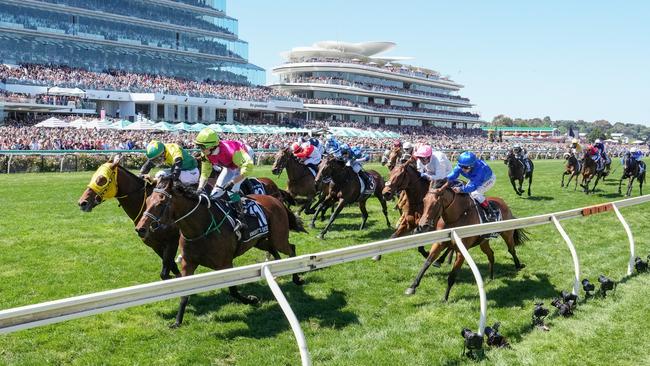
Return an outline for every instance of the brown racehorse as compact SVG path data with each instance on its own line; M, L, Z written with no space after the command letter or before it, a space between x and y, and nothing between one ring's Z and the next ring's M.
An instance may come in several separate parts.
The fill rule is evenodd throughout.
M513 150L510 150L503 163L508 166L508 173L511 184L517 195L521 196L524 191L522 188L523 183L525 179L528 179L528 188L527 192L528 196L531 196L531 187L533 175L534 167L532 160L528 159L530 164L530 172L527 172L524 163L519 159L515 155ZM518 181L518 189L515 182L515 181Z
M312 203L314 199L323 188L327 193L328 185L322 185L318 188L315 183L315 178L308 167L300 162L298 158L294 156L289 147L278 151L275 156L275 160L272 169L272 173L279 176L286 167L288 177L287 184L289 193L294 197L306 197L306 201L299 210L298 214L304 211L308 214L313 213ZM321 194L318 203L322 202L325 194Z
M398 165L391 171L390 176L382 191L383 196L386 201L391 200L395 192L401 192L406 198L406 202L402 207L402 213L397 230L390 237L395 238L410 234L416 229L418 221L424 208L424 198L429 188L429 181L421 178L419 173L415 165L415 160L412 158L406 162ZM421 246L417 250L426 258L429 253ZM379 260L382 256L378 256L373 259Z
M321 232L318 237L322 239L325 235L338 215L346 204L357 202L362 214L362 223L359 230L364 230L368 217L368 213L366 207L366 202L369 196L361 194L361 186L356 173L341 160L332 156L328 156L323 158L319 167L319 171L316 177L316 184L320 184L324 178L328 177L332 179L329 193L326 198L318 207L312 219L311 226L315 227L315 221L319 213L335 203L338 203L326 226ZM386 223L390 228L390 222L388 218L387 207L386 202L382 195L382 190L384 186L384 181L380 174L373 170L367 170L366 172L370 178L374 180L375 185L373 194L380 202L382 207L382 211L386 219Z
M396 146L391 149L388 157L387 166L388 170L391 171L399 164L403 154L403 150L400 146Z
M198 198L195 190L181 186L175 186L170 178L161 176L155 190L147 199L146 210L135 229L141 237L147 237L159 227L167 223L176 223L185 239L181 244L182 261L181 272L183 277L193 275L196 269L200 265L216 270L232 268L234 258L240 256L253 247L269 252L276 259L280 259L280 252L292 257L296 255L295 245L289 243L289 230L305 232L301 222L291 211L276 198L266 195L249 195L262 207L269 226L268 235L239 244L224 211L226 204L222 198L212 202L209 208L203 197ZM259 301L255 296L242 296L236 286L229 287L230 295L245 304L254 304ZM173 328L181 325L189 296L182 296L180 302L179 308ZM298 274L293 274L293 282L298 285L304 283Z
M584 154L582 172L581 170L582 179L581 186L586 194L589 194L589 184L595 175L596 179L592 188L591 193L595 193L596 187L600 179L604 177L607 169L604 169L600 171L597 170L597 162L595 161L585 152Z
M121 159L117 155L112 162L106 163L99 168L93 177L94 183L103 189L97 192L90 188L85 189L78 202L80 209L85 212L90 212L93 208L113 195L107 192L113 192L123 210L134 223L138 221L144 211L146 197L151 194L154 187L118 164ZM179 231L177 225L171 225L163 230L162 229L142 240L147 246L151 247L162 260L162 268L159 277L164 280L170 278L170 271L180 278L180 272L174 260L179 243Z
M424 211L419 223L421 231L428 231L441 217L446 224L444 228L450 228L476 224L480 223L477 204L469 195L454 192L445 178L436 182L435 189L425 196ZM464 261L464 257L455 245L449 241L441 243L434 243L424 264L411 286L406 291L407 295L414 294L424 274L444 248L452 246L456 252L456 260L448 276L448 282L444 300L448 300L450 290ZM516 254L515 246L523 243L529 239L523 229L516 229L499 233L504 240L513 259L516 268L520 269L524 267L520 262ZM464 245L468 249L478 245L488 258L490 278L493 278L494 254L489 245L489 239L482 236L474 236L462 239ZM504 201L495 197L486 198L495 203L499 208L504 220L513 219L514 216Z
M632 192L633 184L634 180L637 179L639 183L640 195L642 195L642 188L645 180L646 170L646 164L642 161L638 161L634 158L633 158L629 152L626 152L623 159L623 165L624 169L623 174L619 182L618 194L621 194L621 186L624 179L628 179L628 184L626 194L627 197L631 196Z
M578 176L582 168L582 162L577 158L573 152L563 154L566 161L564 174L563 172L562 177L561 187L568 187L572 179L575 178L574 190L578 189L577 188L579 178ZM564 182L565 175L569 175L569 179L565 186Z

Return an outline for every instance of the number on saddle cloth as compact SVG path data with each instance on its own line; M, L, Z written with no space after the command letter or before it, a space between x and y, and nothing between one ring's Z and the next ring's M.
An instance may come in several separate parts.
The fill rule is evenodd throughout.
M254 199L242 198L242 202L245 214L243 219L244 219L249 231L249 240L250 240L269 234L269 225L265 214L262 208Z
M241 187L242 192L244 195L257 194L262 194L262 195L266 194L266 191L263 184L258 180L254 178L246 178Z

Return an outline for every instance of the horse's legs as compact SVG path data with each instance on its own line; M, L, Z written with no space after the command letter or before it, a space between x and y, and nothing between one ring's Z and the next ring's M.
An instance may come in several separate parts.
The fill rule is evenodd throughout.
M482 249L483 253L485 253L488 259L489 265L489 274L491 281L493 278L494 255L494 253L489 244L489 240L484 238L480 244L481 251Z
M632 193L633 185L633 183L636 177L634 174L630 179L629 182L627 190L626 197L630 197Z
M453 250L453 249L450 245L439 258L437 258L433 264L434 267L439 268L440 268L449 254L452 253L449 257L449 262L450 264L453 257Z
M245 296L240 294L239 290L238 290L237 286L230 286L229 288L229 292L231 296L232 297L244 304L248 305L252 305L256 304L260 301L259 300L256 296L252 295Z
M565 180L565 176L568 174L566 170L562 175L561 186L563 188L565 187L564 180ZM567 188L570 182L571 178L572 177L570 177L568 182L567 183Z
M599 174L596 175L596 180L594 184L591 192L594 193L595 193L595 190L598 183L601 177L601 175Z
M175 323L170 326L172 328L178 328L182 324L185 311L187 305L189 300L189 296L181 296L179 306L176 318ZM184 277L193 275L195 271L198 266L198 263L187 262L184 257L182 261L181 275Z
M319 239L323 239L325 234L329 229L332 224L345 205L345 200L342 198L340 198L338 204L336 208L332 214L328 223L318 236Z
M455 282L457 275L457 274L461 267L464 262L464 258L462 254L463 253L458 252L456 260L453 267L448 276L448 285L446 290L445 292L444 299L445 303L448 299L450 291Z
M292 282L296 285L300 286L304 284L304 280L300 277L298 273L294 273L292 276ZM296 255L296 248L294 244L289 244L289 245L291 252L288 257L295 257Z
M619 181L618 192L619 195L623 194L622 193L622 183L625 178L625 174L623 174L623 175Z
M411 285L405 292L406 295L411 295L415 293L417 288L420 284L422 278L427 270L431 265L440 253L444 247L448 247L452 244L449 242L442 243L435 243L433 244L428 256L425 261L422 268L419 272Z
M575 174L575 182L574 191L576 191L577 190L578 180L579 177L578 174Z
M533 172L531 171L528 177L528 189L527 193L530 198L531 195L531 188L533 176Z
M517 195L522 195L519 192L519 191L516 186L515 182L515 178L514 177L510 177L510 181L513 188Z
M363 230L367 221L368 217L368 214L366 206L366 200L363 199L358 202L359 208L361 212L362 216L362 222L360 226L359 230Z
M514 236L515 234L515 230L509 230L511 231L506 231L499 233L505 242L508 248L508 251L511 255L515 264L515 268L520 269L524 268L526 266L521 263L516 253Z
M166 269L165 274L167 278L171 278L169 275L169 271L173 272L176 277L181 277L181 274L174 260L178 248L178 244L174 245L168 245L164 247L163 254L163 269ZM162 279L162 272L161 277Z
M522 187L525 179L525 175L524 175L520 178L522 179L518 179L519 187L518 189L519 195L523 194L524 191Z
M330 200L329 196L321 201L319 197L319 202L320 202L314 213L310 224L310 228L315 228L315 221L317 220L318 216L319 213L323 213L327 210Z
M381 196L381 192L380 194L375 194L375 195L378 199L379 200L382 207L382 213L384 214L386 221L387 227L389 228L391 227L390 222L388 217L388 213L387 204L383 197Z

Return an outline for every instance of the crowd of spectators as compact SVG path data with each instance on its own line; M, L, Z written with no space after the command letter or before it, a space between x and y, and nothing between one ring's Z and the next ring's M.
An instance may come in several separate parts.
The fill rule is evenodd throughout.
M35 120L8 120L4 126L0 126L0 150L120 150L143 149L152 138L175 143L191 149L196 132L131 131L106 129L44 128L33 127ZM461 150L493 152L493 158L497 157L496 153L511 148L515 142L530 151L543 151L559 156L568 149L567 141L532 140L493 142L488 139L484 131L480 129L447 128L432 126L381 126L381 130L392 130L401 133L400 141L404 142L408 141L415 144L429 144L436 150ZM298 134L279 135L275 134L243 134L221 133L222 139L233 139L243 141L255 149L265 149L274 150L288 146L299 138ZM392 146L395 139L389 138L382 139L366 137L337 137L340 141L353 145L360 145L369 150L380 153ZM303 121L301 127L311 126L313 130L325 135L328 127L349 127L369 129L367 124L349 121ZM634 145L622 144L609 144L607 150L613 156L619 156ZM61 118L71 120L76 117L70 116Z
M9 102L43 104L48 105L69 106L72 102L75 108L80 108L86 100L80 97L74 96L59 96L42 94L34 95L22 93L9 92L5 90L0 90L0 101Z
M305 104L342 105L343 106L364 108L377 111L392 112L398 111L409 114L434 114L464 117L478 118L480 115L469 112L464 112L452 111L441 109L436 109L417 107L410 107L394 105L390 105L374 103L356 102L343 98L324 98L322 99L305 99L303 100Z
M355 82L340 78L328 77L297 77L299 78L289 79L286 81L293 83L313 83L330 84L346 86L364 89L366 90L383 92L388 93L393 93L412 96L412 95L434 97L440 98L469 102L469 99L456 95L440 93L422 91L414 89L408 89L389 86L369 83Z
M389 72L401 74L434 80L442 80L448 82L452 82L446 77L441 77L439 73L434 71L426 71L416 67L408 65L395 65L391 63L387 63L380 65L373 61L365 62L359 59L352 59L337 57L300 57L289 60L290 63L299 62L322 62L345 63L350 63L363 65L368 67L372 67L380 69L385 72Z
M190 80L155 75L130 73L122 71L110 70L101 73L63 66L52 66L32 64L23 64L17 67L12 67L5 65L0 65L0 80L4 83L30 84L35 85L68 87L73 88L135 92L161 93L185 96L266 102L273 99L286 100L300 100L282 92L268 87L230 84L208 79L201 82Z

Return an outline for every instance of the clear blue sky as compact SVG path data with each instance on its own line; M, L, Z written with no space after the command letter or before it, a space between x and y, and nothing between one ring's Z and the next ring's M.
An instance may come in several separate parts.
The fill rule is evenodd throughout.
M484 120L490 121L497 114L526 118L549 116L553 119L573 119L617 121L650 124L650 1L456 1L420 0L416 1L314 0L227 0L227 13L239 20L240 38L249 42L249 61L267 69L267 79L271 80L271 68L282 62L280 52L299 46L307 46L320 40L363 41L394 41L398 46L387 55L415 57L408 63L434 69L464 85L461 94L471 99Z

